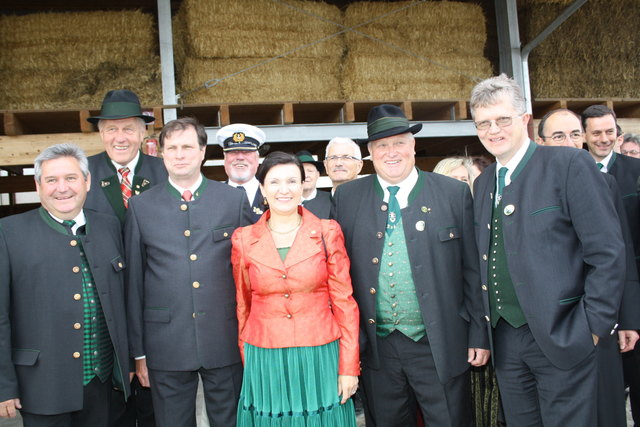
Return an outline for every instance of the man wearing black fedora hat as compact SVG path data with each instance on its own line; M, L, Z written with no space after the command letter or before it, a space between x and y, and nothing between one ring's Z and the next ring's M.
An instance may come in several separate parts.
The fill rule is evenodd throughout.
M475 242L471 193L467 185L443 176L418 170L415 166L415 134L422 128L421 124L411 125L400 108L385 104L370 109L367 126L368 136L367 145L376 173L341 185L335 191L332 215L341 225L350 259L354 296L359 304L363 337L361 344L362 380L368 426L415 426L417 404L427 425L444 426L471 426L469 367L485 365L489 356L489 346L481 300L480 275Z
M88 195L86 207L92 209L116 215L123 224L129 198L147 190L155 184L166 180L167 174L161 159L143 154L140 148L146 133L146 124L154 120L153 116L143 115L137 95L129 90L112 90L107 93L103 101L100 114L86 119L97 126L105 149L102 153L89 157L89 166L95 184Z
M302 150L295 154L302 164L305 171L305 178L303 185L302 205L319 218L328 219L330 214L331 204L331 197L329 193L324 191L318 191L316 187L318 179L324 169L322 162L315 160L310 151Z
M167 172L161 159L143 154L140 148L146 133L146 124L155 119L142 113L140 102L136 94L128 90L112 90L107 93L103 101L100 114L86 119L96 125L105 148L104 152L88 157L89 167L93 180L92 188L88 193L85 207L108 214L117 216L123 225L129 198L139 194L167 179ZM133 378L131 396L125 404L123 392L114 388L112 395L110 425L114 427L154 427L155 425L150 389L141 386L137 378Z

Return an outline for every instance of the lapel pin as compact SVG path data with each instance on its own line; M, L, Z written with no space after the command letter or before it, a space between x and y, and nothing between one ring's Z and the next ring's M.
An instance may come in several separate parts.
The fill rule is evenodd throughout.
M148 185L150 182L146 179L144 179L141 185L143 186L143 187Z
M513 214L515 210L515 206L511 204L508 204L504 209L504 214L508 216Z
M108 181L101 181L101 187L103 188L109 186L111 183Z
M419 231L424 231L425 229L425 222L421 220L422 221L418 221L415 225L416 230Z

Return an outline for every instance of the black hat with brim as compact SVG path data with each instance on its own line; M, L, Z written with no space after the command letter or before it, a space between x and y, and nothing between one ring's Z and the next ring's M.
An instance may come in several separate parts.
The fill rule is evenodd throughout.
M140 102L136 94L128 90L112 90L106 94L101 107L100 115L86 118L91 123L96 124L101 120L114 120L135 117L143 119L145 123L149 123L155 120L153 116L146 115L142 114Z
M303 150L296 153L296 157L299 159L301 163L310 163L314 165L320 173L324 173L324 166L322 162L321 161L317 161L315 160L310 152L305 150Z
M368 138L365 140L360 140L364 143L373 141L391 136L407 133L417 134L422 128L422 123L411 125L402 110L396 106L388 104L382 104L371 109L368 115L367 128Z

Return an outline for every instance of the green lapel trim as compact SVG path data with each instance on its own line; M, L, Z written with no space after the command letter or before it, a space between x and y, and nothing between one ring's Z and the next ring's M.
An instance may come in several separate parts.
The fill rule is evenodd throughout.
M113 175L113 176L100 180L100 185L110 205L111 205L121 222L124 222L125 215L126 211L124 205L122 197L122 193L117 175Z
M408 206L411 205L424 186L425 179L424 178L425 174L422 170L418 170L418 179L415 184L408 197Z
M377 177L377 175L374 175L374 190L381 200L384 200L384 190L383 190Z
M208 182L207 178L203 175L202 176L202 180L201 185L197 188L195 193L194 196L195 199L199 198L200 196L208 186Z
M68 235L67 229L63 225L52 218L46 209L41 206L39 209L39 213L41 217L47 225L57 232L58 232L64 235Z
M613 151L612 156L608 164L607 165L607 172L610 173L612 167L617 157L617 153Z
M144 161L144 156L142 152L140 152L138 162L134 171L134 177L132 183L132 188L133 196L137 195L151 188L151 184L150 180L140 175L141 168Z
M529 146L524 156L514 171L511 175L511 182L513 182L524 168L532 156L537 147L537 144L531 140L529 142Z

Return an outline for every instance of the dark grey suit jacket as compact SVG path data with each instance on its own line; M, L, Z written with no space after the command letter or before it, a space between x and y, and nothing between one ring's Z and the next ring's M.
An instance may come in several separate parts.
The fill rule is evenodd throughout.
M331 207L332 203L331 198L331 194L328 192L317 190L316 197L308 201L303 202L303 206L310 211L319 218L324 219L328 219L330 215Z
M124 223L126 211L123 201L117 172L106 152L88 157L90 171L92 178L91 187L85 203L86 208L117 216L122 223ZM139 161L134 172L134 177L132 183L132 196L136 196L152 187L167 180L167 173L162 159L140 153Z
M468 369L468 348L489 348L481 299L480 279L474 235L472 201L469 186L447 177L419 171L419 179L410 196L408 206L401 211L415 288L439 378L444 383ZM361 320L361 345L363 363L376 370L379 366L376 330L376 297L387 215L382 191L375 174L340 185L336 190L332 215L340 224L345 236L345 243L351 262L351 274L355 298L359 305Z
M633 242L637 269L640 274L640 199L638 193L638 186L640 182L640 159L638 159L614 153L608 167L608 173L615 177L617 182L624 205L629 226L629 231Z
M192 371L203 367L208 369L226 366L240 362L238 341L235 289L230 258L232 233L238 227L250 224L248 203L244 193L223 183L205 179L191 202L181 201L179 194L167 181L131 199L125 225L125 241L128 265L127 277L130 353L132 357L146 355L148 367L159 370L178 371Z
M33 413L49 415L77 411L83 409L83 369L82 358L73 358L73 352L83 353L83 330L73 328L74 323L83 323L83 302L74 295L82 295L82 274L74 272L74 267L81 265L79 249L69 243L74 240L61 224L54 221L42 207L25 213L0 219L0 401L20 397L23 410ZM127 339L124 288L124 252L121 237L121 226L115 217L84 209L87 221L86 234L81 239L95 282L115 352L114 378L125 394L129 394Z
M625 254L619 219L615 209L612 197L602 197L610 192L605 181L587 152L565 147L543 147L530 142L528 154L512 177L512 181L504 190L502 198L503 237L509 270L519 302L534 338L547 358L560 369L569 369L584 360L594 349L591 333L602 336L611 334L616 324L625 276ZM480 253L484 301L486 313L490 313L487 289L492 288L487 269L496 167L494 162L477 178L474 185L474 208L476 221L476 236ZM514 211L508 214L508 206Z

